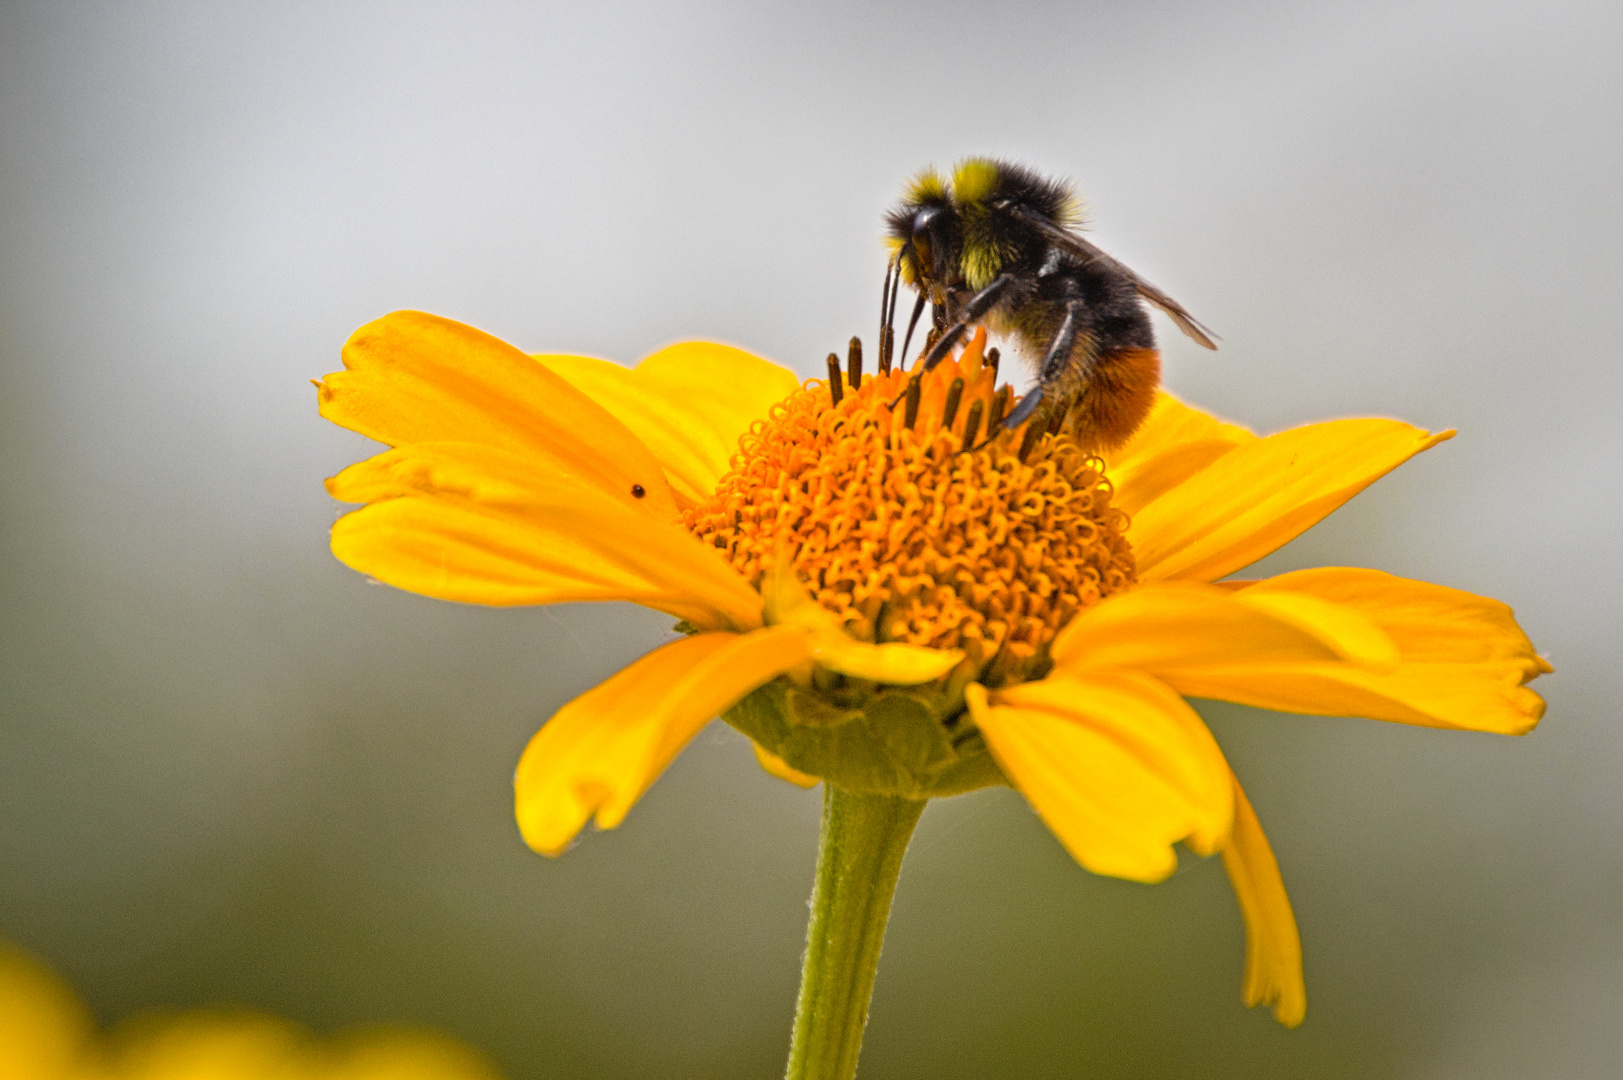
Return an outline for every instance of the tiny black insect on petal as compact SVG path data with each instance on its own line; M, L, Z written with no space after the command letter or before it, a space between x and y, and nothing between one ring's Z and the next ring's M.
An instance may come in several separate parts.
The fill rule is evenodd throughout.
M639 483L634 483L631 488L631 492L634 497L640 499L646 495L646 489Z

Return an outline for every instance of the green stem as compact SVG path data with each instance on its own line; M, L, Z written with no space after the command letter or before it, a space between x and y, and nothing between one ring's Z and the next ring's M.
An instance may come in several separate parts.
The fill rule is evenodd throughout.
M826 783L816 878L786 1080L850 1080L854 1077L885 928L903 856L925 802L894 796L851 792Z

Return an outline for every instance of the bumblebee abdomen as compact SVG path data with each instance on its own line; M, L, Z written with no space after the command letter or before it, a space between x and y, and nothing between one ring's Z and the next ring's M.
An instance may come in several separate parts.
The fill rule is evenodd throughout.
M1078 393L1065 399L1071 402L1065 418L1065 431L1087 450L1109 449L1122 445L1138 429L1153 407L1160 378L1159 352L1155 349L1126 348L1098 355Z

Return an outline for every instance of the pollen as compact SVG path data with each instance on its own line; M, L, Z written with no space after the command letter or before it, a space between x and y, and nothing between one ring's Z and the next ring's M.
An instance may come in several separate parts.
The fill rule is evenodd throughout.
M1048 668L1047 645L1076 612L1136 582L1125 513L1111 505L1112 488L1101 463L1066 436L999 425L1012 406L1010 386L996 387L997 367L984 355L985 333L980 329L962 353L927 372L898 370L844 381L832 356L827 380L810 380L751 427L711 498L684 513L684 524L759 589L767 570L786 558L813 597L857 640L962 649L975 677L990 687L1039 676Z

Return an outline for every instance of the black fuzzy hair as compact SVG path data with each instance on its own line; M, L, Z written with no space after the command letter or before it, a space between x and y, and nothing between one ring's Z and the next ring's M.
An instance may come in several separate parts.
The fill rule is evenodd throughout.
M1076 224L1080 218L1080 205L1073 188L1063 180L1049 178L1024 165L999 158L996 162L999 180L993 196L993 200L1006 200L1012 204L1025 207L1061 225Z

